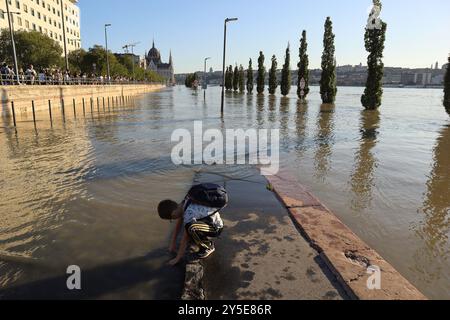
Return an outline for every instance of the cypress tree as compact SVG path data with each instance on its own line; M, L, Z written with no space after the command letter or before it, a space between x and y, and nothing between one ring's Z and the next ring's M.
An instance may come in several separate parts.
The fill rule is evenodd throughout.
M448 114L450 115L450 58L449 56L448 61L447 68L444 81L444 105Z
M302 37L300 41L301 45L300 46L300 54L299 52L300 61L298 65L298 86L297 93L299 98L302 98L301 91L302 91L301 86L301 79L304 79L305 83L305 86L303 90L303 99L306 99L307 95L308 95L310 90L309 85L309 58L307 52L308 46L307 42L306 31L304 30L302 34Z
M373 110L377 109L381 106L383 90L382 87L382 83L384 71L384 65L382 61L385 44L385 36L387 28L387 24L381 21L378 16L381 11L382 5L380 0L373 0L374 6L370 15L365 34L365 49L369 52L368 61L368 74L365 91L361 98L362 105L368 110Z
M269 93L273 95L275 93L278 86L277 76L276 71L277 73L277 60L275 55L273 55L272 60L272 65L269 74Z
M332 21L328 16L325 23L325 29L323 42L324 46L324 49L322 57L322 73L320 83L320 92L323 103L334 103L337 91L336 82L336 72L335 51L335 47L334 42L335 36L333 33Z
M281 92L283 96L287 96L289 94L291 87L292 82L291 78L290 63L290 46L288 43L288 46L286 50L285 61L284 66L283 64L281 83Z
M249 62L249 66L247 72L247 90L249 94L252 94L254 86L253 73L252 63L252 59L250 59Z
M236 65L234 70L233 77L233 87L234 91L238 91L239 87L239 70L237 65Z
M245 73L244 69L242 65L240 65L239 72L239 89L240 93L244 93L245 89Z
M233 86L233 69L231 65L227 68L225 84L226 90L232 90Z
M257 86L257 90L258 94L260 94L264 92L265 86L265 82L266 72L264 64L265 62L265 58L262 51L260 51L260 54L258 60L258 71Z

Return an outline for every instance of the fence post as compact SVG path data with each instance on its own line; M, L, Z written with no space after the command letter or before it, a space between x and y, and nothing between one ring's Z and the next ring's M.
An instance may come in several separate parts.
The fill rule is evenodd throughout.
M62 99L61 102L62 112L63 122L65 122L65 106L64 99Z
M73 100L73 106L74 116L76 120L76 101L74 97Z
M99 106L100 102L99 101L99 97L97 97L97 110L99 114Z
M91 96L90 100L90 104L91 114L93 113L93 99Z
M83 114L84 117L85 115L85 99L83 96L82 100Z
M48 100L49 111L49 115L51 124L52 126L52 115L51 104L51 100Z
M33 120L35 127L36 125L36 120L35 111L35 107L34 100L32 100L32 108Z
M105 113L105 98L104 97L102 98L103 102L103 110Z
M14 101L12 101L11 104L12 109L13 121L14 127L16 127L16 119L15 112Z

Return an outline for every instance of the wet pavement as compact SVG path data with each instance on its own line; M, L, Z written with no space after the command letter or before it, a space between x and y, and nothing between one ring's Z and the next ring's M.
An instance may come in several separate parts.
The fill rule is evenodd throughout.
M233 178L212 173L202 173L196 177L196 182L209 182L224 185L229 192L230 204L223 212L222 217L225 223L225 230L217 241L215 254L204 263L205 271L203 284L207 300L236 299L248 299L253 300L268 299L337 300L346 299L347 296L315 250L311 248L294 225L287 212L272 192L267 190L267 181L254 169L249 169L249 175L246 179L233 180Z

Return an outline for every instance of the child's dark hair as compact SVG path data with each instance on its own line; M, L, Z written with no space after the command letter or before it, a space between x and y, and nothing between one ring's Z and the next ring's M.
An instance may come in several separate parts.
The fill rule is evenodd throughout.
M171 220L172 218L172 213L178 208L178 204L174 201L170 200L163 200L165 201L161 201L158 206L158 213L161 219L166 220Z

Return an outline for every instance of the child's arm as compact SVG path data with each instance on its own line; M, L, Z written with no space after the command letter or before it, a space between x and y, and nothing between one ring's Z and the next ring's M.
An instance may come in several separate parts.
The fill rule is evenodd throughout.
M177 256L177 257L169 262L169 265L174 266L178 264L183 258L184 257L187 246L189 240L189 236L185 229L183 235L182 241L181 241Z
M171 238L170 246L169 247L169 251L173 253L176 253L177 246L176 245L178 234L180 233L182 226L183 222L183 218L181 216L177 221L177 223L175 229Z

